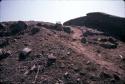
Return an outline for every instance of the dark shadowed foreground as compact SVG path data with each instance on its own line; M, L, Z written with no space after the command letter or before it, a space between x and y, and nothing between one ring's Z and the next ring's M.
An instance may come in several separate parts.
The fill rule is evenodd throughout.
M91 28L83 26L63 26L59 23L54 24L52 23L43 22L29 21L26 22L20 21L16 22L1 22L0 25L0 83L3 84L58 84L124 84L125 82L125 43L111 36L107 36L104 32L101 32Z

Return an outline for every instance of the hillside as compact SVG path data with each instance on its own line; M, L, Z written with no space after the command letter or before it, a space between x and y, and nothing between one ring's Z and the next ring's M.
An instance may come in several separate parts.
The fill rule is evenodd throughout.
M83 26L92 27L90 28L96 29L100 31L102 31L106 33L107 35L111 35L118 39L123 40L121 41L125 41L124 36L125 38L125 18L115 16L104 13L98 12L92 12L94 13L89 13L85 16L69 20L69 21L64 22L64 25L70 25Z
M72 21L71 24L65 23L63 24L67 24L70 26L65 26L58 23L54 24L54 23L43 22L33 21L12 21L8 22L1 22L0 25L0 83L3 84L59 84L125 84L125 43L117 39L112 36L109 36L105 35L105 32L96 30L96 29L90 27L80 26L72 26L71 27Z

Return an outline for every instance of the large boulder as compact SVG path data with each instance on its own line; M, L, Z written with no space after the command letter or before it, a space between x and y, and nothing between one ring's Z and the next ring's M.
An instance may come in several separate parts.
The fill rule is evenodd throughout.
M18 21L18 22L11 25L10 28L10 33L11 35L15 35L22 31L26 29L27 27L26 23L22 21Z
M62 31L63 29L61 22L57 22L55 25L55 29L59 31Z
M32 49L27 47L25 48L21 51L20 50L19 57L19 61L25 60L27 57L28 55L29 57L30 52L31 54Z
M35 27L31 29L31 35L33 35L39 32L40 30L40 28L36 27Z
M63 28L64 32L69 33L73 32L72 31L70 26L64 26Z

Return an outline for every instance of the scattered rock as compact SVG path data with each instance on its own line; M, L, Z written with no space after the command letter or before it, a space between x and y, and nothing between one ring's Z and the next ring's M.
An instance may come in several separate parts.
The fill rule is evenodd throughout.
M47 67L48 66L49 66L56 62L56 58L57 59L53 54L49 54L48 57Z
M23 60L26 59L27 56L31 53L32 49L31 49L27 47L25 48L20 52L19 56L19 60Z
M32 28L31 33L33 35L40 31L40 28L34 27L36 28Z
M117 45L109 42L105 42L107 43L101 44L99 45L104 48L111 49L117 48Z
M72 32L70 27L68 26L64 26L63 29L66 33L71 33Z
M11 51L6 51L2 49L0 49L0 60L1 60L8 57L11 53Z

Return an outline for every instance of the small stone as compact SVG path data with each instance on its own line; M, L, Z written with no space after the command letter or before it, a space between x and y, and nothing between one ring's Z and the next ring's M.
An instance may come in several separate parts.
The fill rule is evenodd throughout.
M32 49L31 49L27 47L25 48L20 52L19 56L19 60L23 60L26 59L27 56L31 53Z
M79 73L80 75L84 75L88 72L87 71L83 69L82 70L81 69Z
M101 44L99 45L104 48L111 49L117 48L117 45L109 42L105 42L107 43Z
M9 44L9 43L8 39L0 39L0 47L3 47Z
M104 72L101 72L99 75L101 79L105 79L110 78L112 77L108 74Z
M105 38L98 38L97 40L101 42L107 42L109 40Z
M64 78L68 79L69 77L70 79L70 74L67 72L64 73Z
M31 67L31 69L26 71L24 74L24 75L28 75L29 74L33 71L36 71L37 68L35 64Z
M88 43L87 39L86 38L82 38L81 41L81 42L85 44Z
M89 61L88 60L86 64L88 65L92 62Z
M59 79L55 84L64 84L64 82L63 81Z
M0 49L0 60L1 60L8 57L11 53L11 51L6 51L2 49Z
M56 62L56 58L57 59L53 54L49 54L48 56L48 60L47 65L49 66Z
M67 55L70 55L70 52L67 52Z
M64 68L65 66L65 65L62 61L60 64L60 68Z
M121 59L122 62L125 63L125 57L123 55L119 55Z
M77 72L80 71L81 68L78 66L73 66L73 70Z
M107 40L112 43L116 43L117 44L116 42L118 41L114 40L116 39L110 38Z

